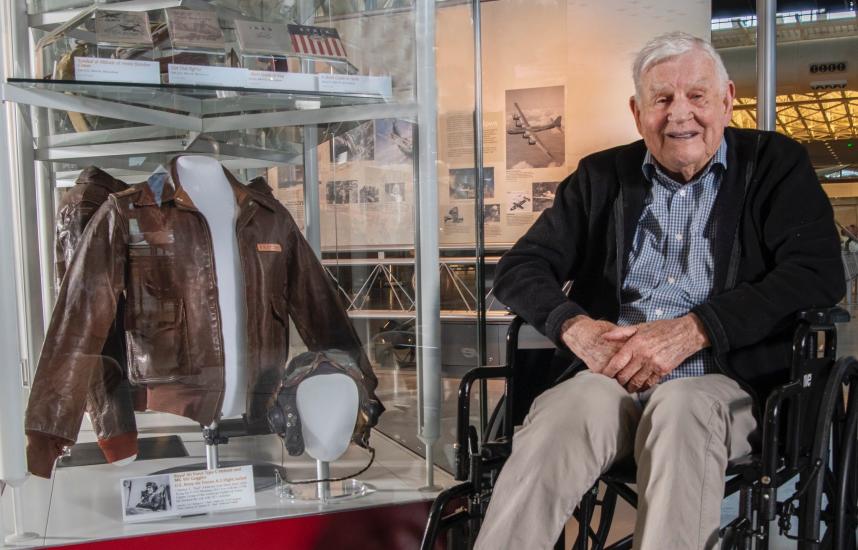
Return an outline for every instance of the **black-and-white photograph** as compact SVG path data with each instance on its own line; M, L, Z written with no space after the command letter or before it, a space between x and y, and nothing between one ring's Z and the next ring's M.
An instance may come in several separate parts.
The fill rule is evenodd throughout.
M378 187L371 185L362 185L359 190L359 203L378 203L380 200L380 195Z
M507 214L530 214L532 211L532 200L528 193L519 191L511 191L507 193Z
M413 159L413 135L414 125L410 122L397 119L380 119L375 121L375 161L381 164L395 164L410 163Z
M326 187L326 204L355 204L359 202L359 193L357 180L349 180L345 181L335 181L327 182Z
M476 170L473 168L465 168L463 169L450 169L450 199L476 199ZM483 167L484 193L484 198L494 198L494 167Z
M565 136L563 122L563 116L565 101L565 86L546 87L510 90L506 91L506 111L505 115L506 131L506 169L524 169L562 167L565 162Z
M337 130L332 143L333 150L332 159L335 164L340 164L355 161L368 161L374 159L375 145L375 133L373 121L366 121L347 129L345 125Z
M123 506L125 516L131 516L160 513L173 513L173 507L169 475L156 475L137 478L126 479L122 481L123 491Z
M460 206L453 206L449 207L443 217L444 224L460 224L464 222L464 218L459 207Z
M533 203L532 208L533 212L541 212L550 207L554 201L556 192L559 182L532 182L532 191Z
M501 216L501 205L496 203L491 204L485 204L485 223L499 223Z
M405 202L405 186L404 182L385 183L385 202L389 202L400 203Z

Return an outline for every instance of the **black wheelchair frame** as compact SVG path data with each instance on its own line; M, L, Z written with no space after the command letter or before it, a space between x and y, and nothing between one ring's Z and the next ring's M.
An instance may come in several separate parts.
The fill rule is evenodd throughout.
M739 516L720 531L723 549L747 550L768 548L770 523L777 518L780 534L796 541L798 550L856 550L856 530L858 526L858 453L855 446L858 433L858 361L852 356L836 360L836 323L849 321L849 314L840 307L802 311L796 317L789 382L776 387L765 401L759 450L728 465L725 497L739 492ZM554 350L519 349L519 334L524 321L517 316L511 323L507 334L506 367L478 367L465 374L459 386L455 478L463 482L440 493L432 506L420 549L429 550L434 547L440 531L463 532L463 536L450 538L452 548L471 548L486 510L497 475L512 450L513 426L520 424L536 395L551 385L533 387L525 371L529 365L549 362ZM618 497L636 507L637 495L629 485L635 482L635 465L631 462L612 466L582 499L574 514L580 528L573 549L617 550L632 548L632 534L606 545ZM470 420L471 396L474 383L491 379L504 379L506 391L492 415L481 440ZM798 476L794 494L779 502L777 490ZM797 533L792 535L792 518L798 518ZM563 533L555 548L564 548ZM599 498L600 481L606 489ZM602 508L594 525L596 507Z

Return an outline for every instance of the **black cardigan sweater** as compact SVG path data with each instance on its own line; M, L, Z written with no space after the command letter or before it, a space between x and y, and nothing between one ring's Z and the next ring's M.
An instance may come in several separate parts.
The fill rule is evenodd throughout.
M801 309L834 305L845 294L845 280L832 208L817 179L806 151L800 144L778 133L726 128L728 163L712 213L717 216L712 298L693 309L705 327L719 368L758 398L766 396L774 384L784 382L788 373L794 314ZM576 171L559 185L554 203L499 262L494 285L495 295L573 358L559 337L563 322L579 313L615 322L618 317L622 282L634 233L650 186L641 169L646 149L642 140L630 144L599 152L582 159ZM561 289L565 281L573 281L569 297Z

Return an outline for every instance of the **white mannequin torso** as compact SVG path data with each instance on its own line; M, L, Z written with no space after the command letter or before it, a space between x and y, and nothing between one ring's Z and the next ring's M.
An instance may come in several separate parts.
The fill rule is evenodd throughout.
M327 462L337 460L347 449L352 436L357 418L359 403L358 389L353 379L345 374L324 374L310 377L301 382L297 388L296 405L302 428L302 434L307 454L315 459Z
M246 346L246 308L243 275L235 229L238 211L233 191L220 163L211 158L200 156L183 156L175 161L179 182L208 223L212 240L224 350L224 397L221 413L222 418L239 416L245 412L247 391Z

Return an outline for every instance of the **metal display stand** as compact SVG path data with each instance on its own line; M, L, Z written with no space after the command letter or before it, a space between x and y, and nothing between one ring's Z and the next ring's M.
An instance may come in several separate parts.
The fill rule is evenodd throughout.
M213 470L230 467L251 465L253 469L254 483L254 490L258 492L272 487L276 484L276 480L285 474L285 469L277 465L266 462L256 461L219 461L219 445L228 443L229 437L224 434L218 422L214 422L209 426L202 429L205 444L206 458L206 463L198 463L170 468L154 472L152 475L205 470Z
M327 481L330 477L330 466L328 462L316 460L316 479L323 480L313 484L293 484L286 482L282 477L277 483L277 493L281 499L292 502L318 502L322 503L337 502L365 496L375 492L375 488L354 478L338 481Z

